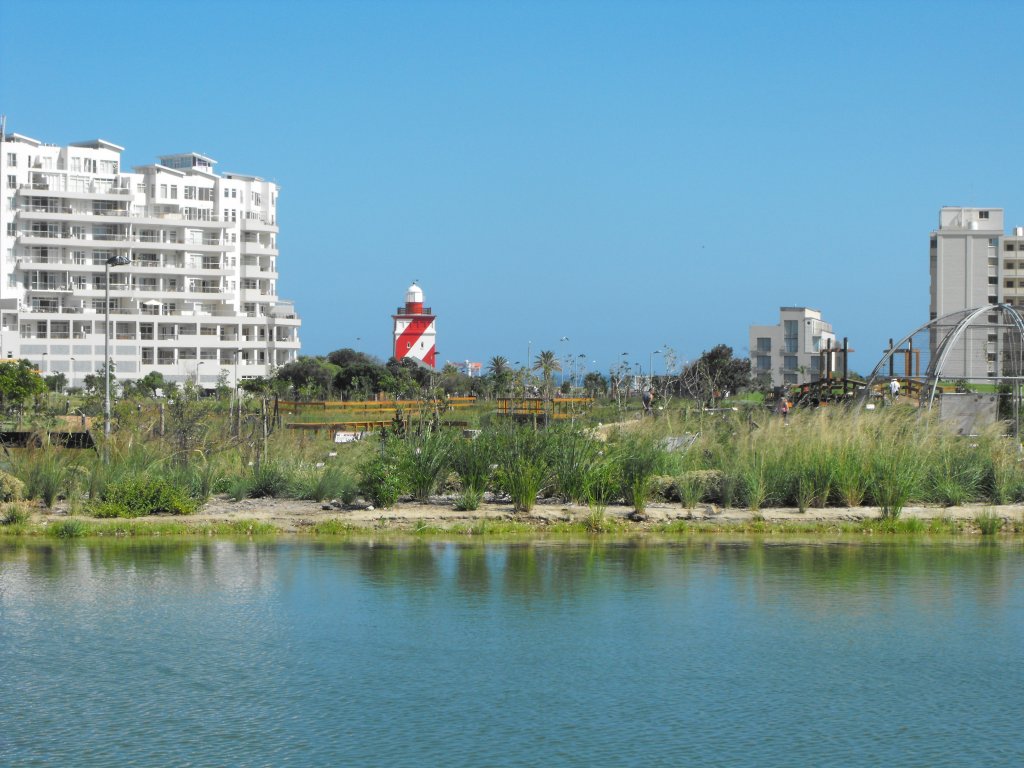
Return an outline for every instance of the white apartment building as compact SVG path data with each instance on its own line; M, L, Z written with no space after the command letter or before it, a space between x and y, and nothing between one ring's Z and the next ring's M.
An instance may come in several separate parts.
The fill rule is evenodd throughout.
M1024 307L1024 228L1016 227L1011 235L1004 234L1004 210L999 208L942 207L940 211L939 228L930 234L930 320L955 312L1003 303L1011 304L1020 309ZM983 317L987 328L972 328L950 355L943 367L943 377L975 379L998 376L998 362L1002 341L996 313ZM933 331L930 335L931 352L934 353L942 334Z
M211 389L224 374L229 382L266 375L298 357L300 321L292 303L277 298L277 185L253 176L213 172L214 160L196 153L162 156L157 163L123 171L120 161L123 148L100 139L56 147L19 134L0 135L0 357L30 359L45 374L64 372L70 387L81 386L84 376L103 368L105 319L109 310L109 347L117 379L138 379L155 370L176 383L191 380Z
M780 322L776 325L749 326L749 347L751 359L751 370L753 375L770 373L772 386L782 386L817 380L822 370L822 351L829 347L836 348L836 337L830 324L822 320L820 311L804 307L780 307Z

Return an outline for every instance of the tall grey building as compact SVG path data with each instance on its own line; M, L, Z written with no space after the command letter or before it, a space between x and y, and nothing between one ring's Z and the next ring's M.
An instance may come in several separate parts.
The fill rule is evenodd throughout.
M999 208L942 207L940 211L939 227L930 235L930 319L934 320L955 312L1003 303L1024 307L1024 278L1024 250L1024 228L1016 228L1011 236L1004 233L1004 210ZM982 379L998 375L1000 353L1003 343L996 313L983 315L983 322L971 328L943 365L943 376L950 378ZM929 352L934 355L942 333L942 328L931 331Z

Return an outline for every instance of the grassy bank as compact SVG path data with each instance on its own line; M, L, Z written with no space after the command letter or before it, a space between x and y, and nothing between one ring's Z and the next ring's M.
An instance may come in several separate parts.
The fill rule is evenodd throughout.
M469 513L477 509L486 493L512 506L514 522L526 524L539 500L552 500L587 507L589 528L600 531L620 523L604 514L609 505L626 505L641 522L649 503L674 504L685 510L707 505L748 510L877 507L885 520L896 521L906 506L1006 505L1024 502L1024 466L1019 443L1001 435L1001 424L975 437L961 437L931 416L906 407L869 412L830 408L792 414L788 423L759 410L708 413L683 403L655 418L602 427L580 422L537 429L490 420L476 439L463 438L462 431L420 424L346 445L334 445L329 436L280 429L264 435L262 422L242 430L198 402L170 412L161 435L147 421L124 419L110 441L95 452L46 447L10 450L0 461L0 499L31 510L60 509L74 516L120 521L129 536L133 519L154 514L169 515L185 535L206 534L208 524L187 520L216 494L235 499L279 498L368 504L388 509L408 498L426 502L443 493L444 503ZM18 519L3 528L17 531Z
M47 538L51 539L240 536L302 539L320 537L357 537L386 535L447 538L500 536L533 538L539 535L661 535L675 537L709 534L735 534L783 537L793 535L858 538L889 535L1017 538L1024 534L1024 516L1001 514L983 508L970 516L939 515L930 517L908 516L897 518L882 515L856 520L830 519L768 519L756 514L740 519L682 519L636 522L621 514L589 513L582 516L553 519L536 517L490 516L448 521L383 516L373 520L353 520L336 517L302 518L296 526L284 527L279 520L244 518L225 520L196 519L138 520L102 520L74 517L44 519L30 516L3 517L0 526L0 539Z

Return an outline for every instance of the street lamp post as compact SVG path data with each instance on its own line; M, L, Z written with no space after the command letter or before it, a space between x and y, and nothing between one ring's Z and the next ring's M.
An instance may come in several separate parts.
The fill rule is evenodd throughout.
M650 388L654 388L654 380L653 357L654 355L661 354L661 350L656 350L651 352L649 358L649 372L648 370Z
M111 426L110 379L110 355L109 351L110 331L110 267L124 266L130 263L130 258L126 255L120 254L108 258L105 263L105 308L104 345L104 375L105 379L104 392L104 436L105 440L109 438ZM105 451L105 456L109 455Z

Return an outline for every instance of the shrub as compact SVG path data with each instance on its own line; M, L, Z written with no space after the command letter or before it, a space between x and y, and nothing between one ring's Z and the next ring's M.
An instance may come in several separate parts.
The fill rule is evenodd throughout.
M155 514L169 514L180 515L193 513L197 507L196 501L160 475L135 475L111 482L106 486L102 499L90 504L90 512L97 517L125 517L129 518Z
M0 470L0 501L5 502L18 501L25 498L25 492L26 486L24 482L13 475Z
M651 437L644 435L633 435L623 441L616 451L620 474L622 493L627 503L631 504L637 514L643 514L654 484L654 479L665 466L665 452L661 445Z
M52 523L46 527L46 532L48 535L55 536L59 538L75 538L85 536L88 531L88 527L83 521L75 519L69 519Z
M455 447L452 432L448 430L429 430L417 436L408 438L405 444L405 449L402 453L402 468L407 483L416 499L422 501L427 501L451 466Z
M982 535L993 535L997 533L1001 530L1003 523L1003 519L989 510L985 510L975 515L974 521L981 531Z
M462 440L456 444L452 453L452 464L459 477L463 491L473 491L483 493L486 489L492 473L492 459L489 442L486 438L481 436L471 440Z
M30 512L18 504L13 504L6 509L3 515L0 519L0 523L6 526L24 524L30 519Z
M494 433L492 445L498 467L497 476L498 485L510 498L515 511L529 512L533 508L537 497L551 482L552 473L542 440L538 433L527 427L511 426Z
M483 492L476 489L468 488L460 492L456 498L454 504L454 508L459 511L472 511L478 509L482 500Z
M339 499L346 503L353 501L357 493L357 482L339 466L327 466L322 468L315 468L300 475L297 481L297 498L318 501L328 499Z
M619 495L619 484L618 469L612 461L607 460L600 463L594 464L589 470L585 479L585 488L586 500L592 514L604 512L608 505Z
M551 468L555 494L564 502L587 503L587 483L589 474L595 465L601 461L601 446L599 442L576 426L570 425L560 425L548 429L544 434L548 461Z
M361 466L359 486L363 496L377 506L384 508L393 507L405 489L405 485L399 458L395 455L393 450L389 450L385 447L383 454L375 454Z
M722 473L716 470L690 470L680 475L675 484L681 504L688 509L693 509L707 495L715 495L721 483Z
M919 457L915 455L907 435L900 440L879 445L872 456L871 461L870 487L873 499L882 510L882 517L897 519L903 508L918 490L919 481L922 473Z
M291 492L293 485L293 475L282 463L265 460L253 466L248 477L244 495L253 498L274 498L287 497Z

